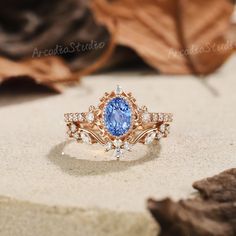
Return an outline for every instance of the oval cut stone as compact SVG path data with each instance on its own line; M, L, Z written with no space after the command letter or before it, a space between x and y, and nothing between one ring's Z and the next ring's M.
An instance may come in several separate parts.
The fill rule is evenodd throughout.
M128 132L130 128L131 124L132 115L131 113L131 109L128 102L124 99L119 97L115 97L110 101L109 102L105 108L104 118L104 122L106 127L110 134L114 136L121 136Z

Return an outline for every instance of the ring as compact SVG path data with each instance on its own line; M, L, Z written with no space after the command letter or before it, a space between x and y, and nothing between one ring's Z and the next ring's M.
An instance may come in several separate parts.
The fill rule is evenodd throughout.
M170 113L157 113L149 112L146 106L138 107L136 100L131 93L125 93L119 85L118 85L116 89L109 93L105 93L97 107L90 106L88 112L74 113L65 113L64 118L67 128L67 135L71 138L83 143L90 144L98 143L104 146L105 151L115 150L113 156L117 158L121 157L125 150L127 151L131 151L133 146L138 143L145 144L150 144L155 140L159 140L165 137L169 134L169 124L173 119L173 115Z

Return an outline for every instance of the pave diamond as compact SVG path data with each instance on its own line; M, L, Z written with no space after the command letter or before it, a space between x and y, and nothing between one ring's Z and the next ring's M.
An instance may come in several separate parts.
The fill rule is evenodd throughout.
M68 119L68 114L64 114L64 119L67 123Z
M81 123L84 119L83 116L80 112L78 115L78 119Z
M69 114L68 115L68 119L69 121L73 121L73 114L71 113Z
M153 113L153 118L152 116L153 122L157 122L158 120L158 114L157 113Z
M164 117L163 113L159 113L158 115L160 123L161 122L162 122L164 118Z
M76 122L78 121L78 114L76 113L74 114L73 115L73 121Z
M151 118L149 113L147 112L146 112L142 114L142 121L146 123L150 122L150 118Z
M170 115L166 114L164 116L164 122L168 122L169 118L169 116Z
M108 132L114 136L118 137L123 135L128 132L131 126L132 115L131 108L128 102L123 98L119 97L115 97L109 102L105 108L104 117L104 122Z
M151 144L154 140L156 136L156 132L154 131L150 132L146 137L145 140L145 144Z

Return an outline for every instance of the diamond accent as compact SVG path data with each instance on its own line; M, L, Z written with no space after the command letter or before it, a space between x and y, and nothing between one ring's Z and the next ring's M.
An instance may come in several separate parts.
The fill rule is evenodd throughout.
M158 120L158 114L157 113L153 113L152 120L153 118L153 122L157 122Z
M71 113L69 114L68 115L68 119L69 121L73 121L73 114Z
M78 140L80 136L79 135L77 132L73 134L73 137L77 140Z
M87 133L82 131L81 134L81 138L83 142L87 144L91 144L91 138L90 137Z
M113 141L113 144L116 146L114 147L120 148L121 144L122 146L122 141L118 139L117 139Z
M94 114L92 112L88 112L90 113L87 113L86 118L89 123L92 123L94 120Z
M113 157L119 158L123 155L123 151L119 148L117 148L114 150Z
M157 139L160 140L163 136L164 135L160 132L158 132L157 135Z
M78 115L79 114L75 113L73 115L73 121L76 122L78 121Z
M64 119L67 123L68 119L68 114L64 114Z
M72 133L70 129L68 129L67 132L68 136L70 136L71 138L72 134Z
M121 86L119 85L118 84L115 90L116 95L118 95L122 94L123 91Z
M164 117L163 113L159 113L158 115L160 123L161 122L162 122L164 118Z
M71 124L70 129L72 133L76 132L77 130L77 128L75 124Z
M78 119L81 123L84 119L84 118L82 114L80 112L78 115Z
M166 114L164 116L164 122L168 122L169 118L169 116L170 115Z
M145 144L151 144L154 140L156 136L156 132L154 131L150 132L146 137L145 140Z
M112 143L111 142L107 142L105 145L106 152L107 151L108 151L112 149Z
M130 151L131 149L131 144L130 143L126 141L125 143L124 141L124 148L125 150Z
M166 127L163 123L159 128L159 129L163 134L165 131Z
M142 114L142 120L145 124L146 123L150 122L150 118L151 118L149 113L147 112L146 112Z

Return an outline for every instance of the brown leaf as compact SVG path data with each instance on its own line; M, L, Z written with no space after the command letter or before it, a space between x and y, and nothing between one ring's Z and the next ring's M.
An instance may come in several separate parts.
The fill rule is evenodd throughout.
M34 59L30 59L17 62L1 57L0 58L0 66L1 64L0 73L0 82L2 82L13 79L25 77L33 80L38 84L43 85L57 92L61 92L61 86L53 83L54 81L70 79L72 78L72 74L68 66L64 63L62 59L55 57L49 57Z
M160 236L174 236L172 235L181 236L236 236L236 194L235 196L236 186L235 182L236 178L236 169L231 169L211 178L208 178L194 183L194 187L200 190L201 197L196 197L192 199L182 200L175 202L168 198L160 201L158 201L151 199L148 200L148 208L161 227L161 232Z
M116 26L117 35L116 40L116 44L127 46L135 51L151 66L159 70L163 73L172 74L186 74L190 73L201 74L206 74L214 71L220 66L233 51L232 45L228 45L224 35L228 29L231 15L233 11L233 3L228 0L211 0L207 1L203 0L149 0L145 1L121 0L114 0L109 2L106 0L94 0L92 8L98 21L103 24L112 32Z
M42 0L38 1L22 0L0 1L0 55L12 59L16 59L29 58L33 55L38 56L40 52L43 57L50 50L54 50L53 55L62 57L67 60L68 64L72 70L82 69L93 63L95 59L99 57L105 48L96 46L100 43L105 44L108 38L108 33L105 28L96 24L90 11L88 6L89 0Z

